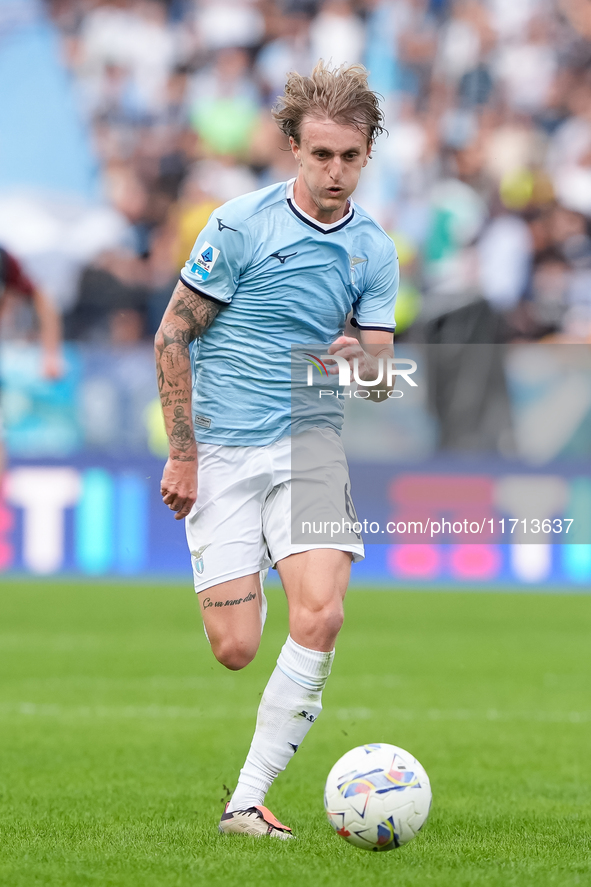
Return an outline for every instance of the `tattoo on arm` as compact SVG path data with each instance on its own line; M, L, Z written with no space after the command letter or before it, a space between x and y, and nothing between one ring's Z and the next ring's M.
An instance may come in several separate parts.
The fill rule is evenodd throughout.
M169 389L184 388L184 386L177 383L180 375L184 376L185 362L188 358L188 347L190 342L202 335L209 327L219 312L221 306L194 293L179 281L175 289L170 303L165 313L156 338L156 356L158 368L158 380L161 393Z
M166 310L155 340L155 349L158 384L171 451L171 458L181 461L193 461L195 457L195 442L191 412L191 373L189 343L199 337L209 328L222 306L195 293L179 281L175 289L170 303Z

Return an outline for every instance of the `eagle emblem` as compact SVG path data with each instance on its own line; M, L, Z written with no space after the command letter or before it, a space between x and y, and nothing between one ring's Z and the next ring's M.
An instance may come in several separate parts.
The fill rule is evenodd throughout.
M204 571L204 564L203 555L204 551L208 548L211 543L209 543L202 546L197 550L192 550L191 555L194 559L194 566L197 573L201 575Z
M367 258L349 255L350 265L350 270L351 284L355 286L355 270L356 266L367 262Z

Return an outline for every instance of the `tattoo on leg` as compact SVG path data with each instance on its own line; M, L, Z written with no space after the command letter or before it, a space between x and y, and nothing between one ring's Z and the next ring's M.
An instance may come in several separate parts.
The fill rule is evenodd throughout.
M217 601L213 602L209 597L205 598L203 602L203 609L207 609L211 607L223 607L234 606L249 602L256 599L256 594L252 592L245 597L237 599L228 599L225 601Z

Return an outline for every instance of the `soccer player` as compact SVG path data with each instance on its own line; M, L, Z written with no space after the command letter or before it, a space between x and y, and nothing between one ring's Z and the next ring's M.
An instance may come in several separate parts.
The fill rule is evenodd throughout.
M297 428L292 427L290 346L322 343L328 353L356 365L371 399L384 400L387 389L376 373L378 359L392 354L398 264L394 245L382 228L350 199L384 122L376 95L369 89L365 68L355 65L331 70L320 61L309 78L290 73L283 96L272 114L287 136L298 168L296 178L229 201L214 213L199 236L164 315L155 343L158 379L170 449L161 484L163 502L184 519L204 627L216 659L230 669L241 669L253 659L258 649L266 608L262 582L270 565L276 566L288 600L290 632L261 700L254 737L235 790L220 821L219 831L290 838L292 830L278 821L262 803L273 779L284 769L321 711L321 694L331 670L352 560L363 558L362 539L352 531L336 541L292 541L291 512L295 471L290 453L298 441L303 452L314 455L328 443L330 455L320 471L304 477L319 503L333 490L331 507L346 520L353 515L347 469L333 410L301 416ZM361 340L342 335L350 311Z
M18 299L30 302L37 317L42 353L42 373L45 378L52 379L58 378L62 374L61 352L61 321L58 313L46 295L36 287L25 273L17 259L5 249L0 246L0 319L7 310L11 300ZM0 439L0 474L4 466L4 454L2 444Z

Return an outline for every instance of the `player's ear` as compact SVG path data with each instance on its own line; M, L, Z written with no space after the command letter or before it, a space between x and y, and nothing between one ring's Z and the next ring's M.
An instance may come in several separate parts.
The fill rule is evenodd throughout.
M369 141L367 147L367 152L362 165L364 167L366 166L368 162L371 157L373 146L373 141Z
M293 155L299 162L300 158L300 148L293 137L289 136L289 141L290 147Z

